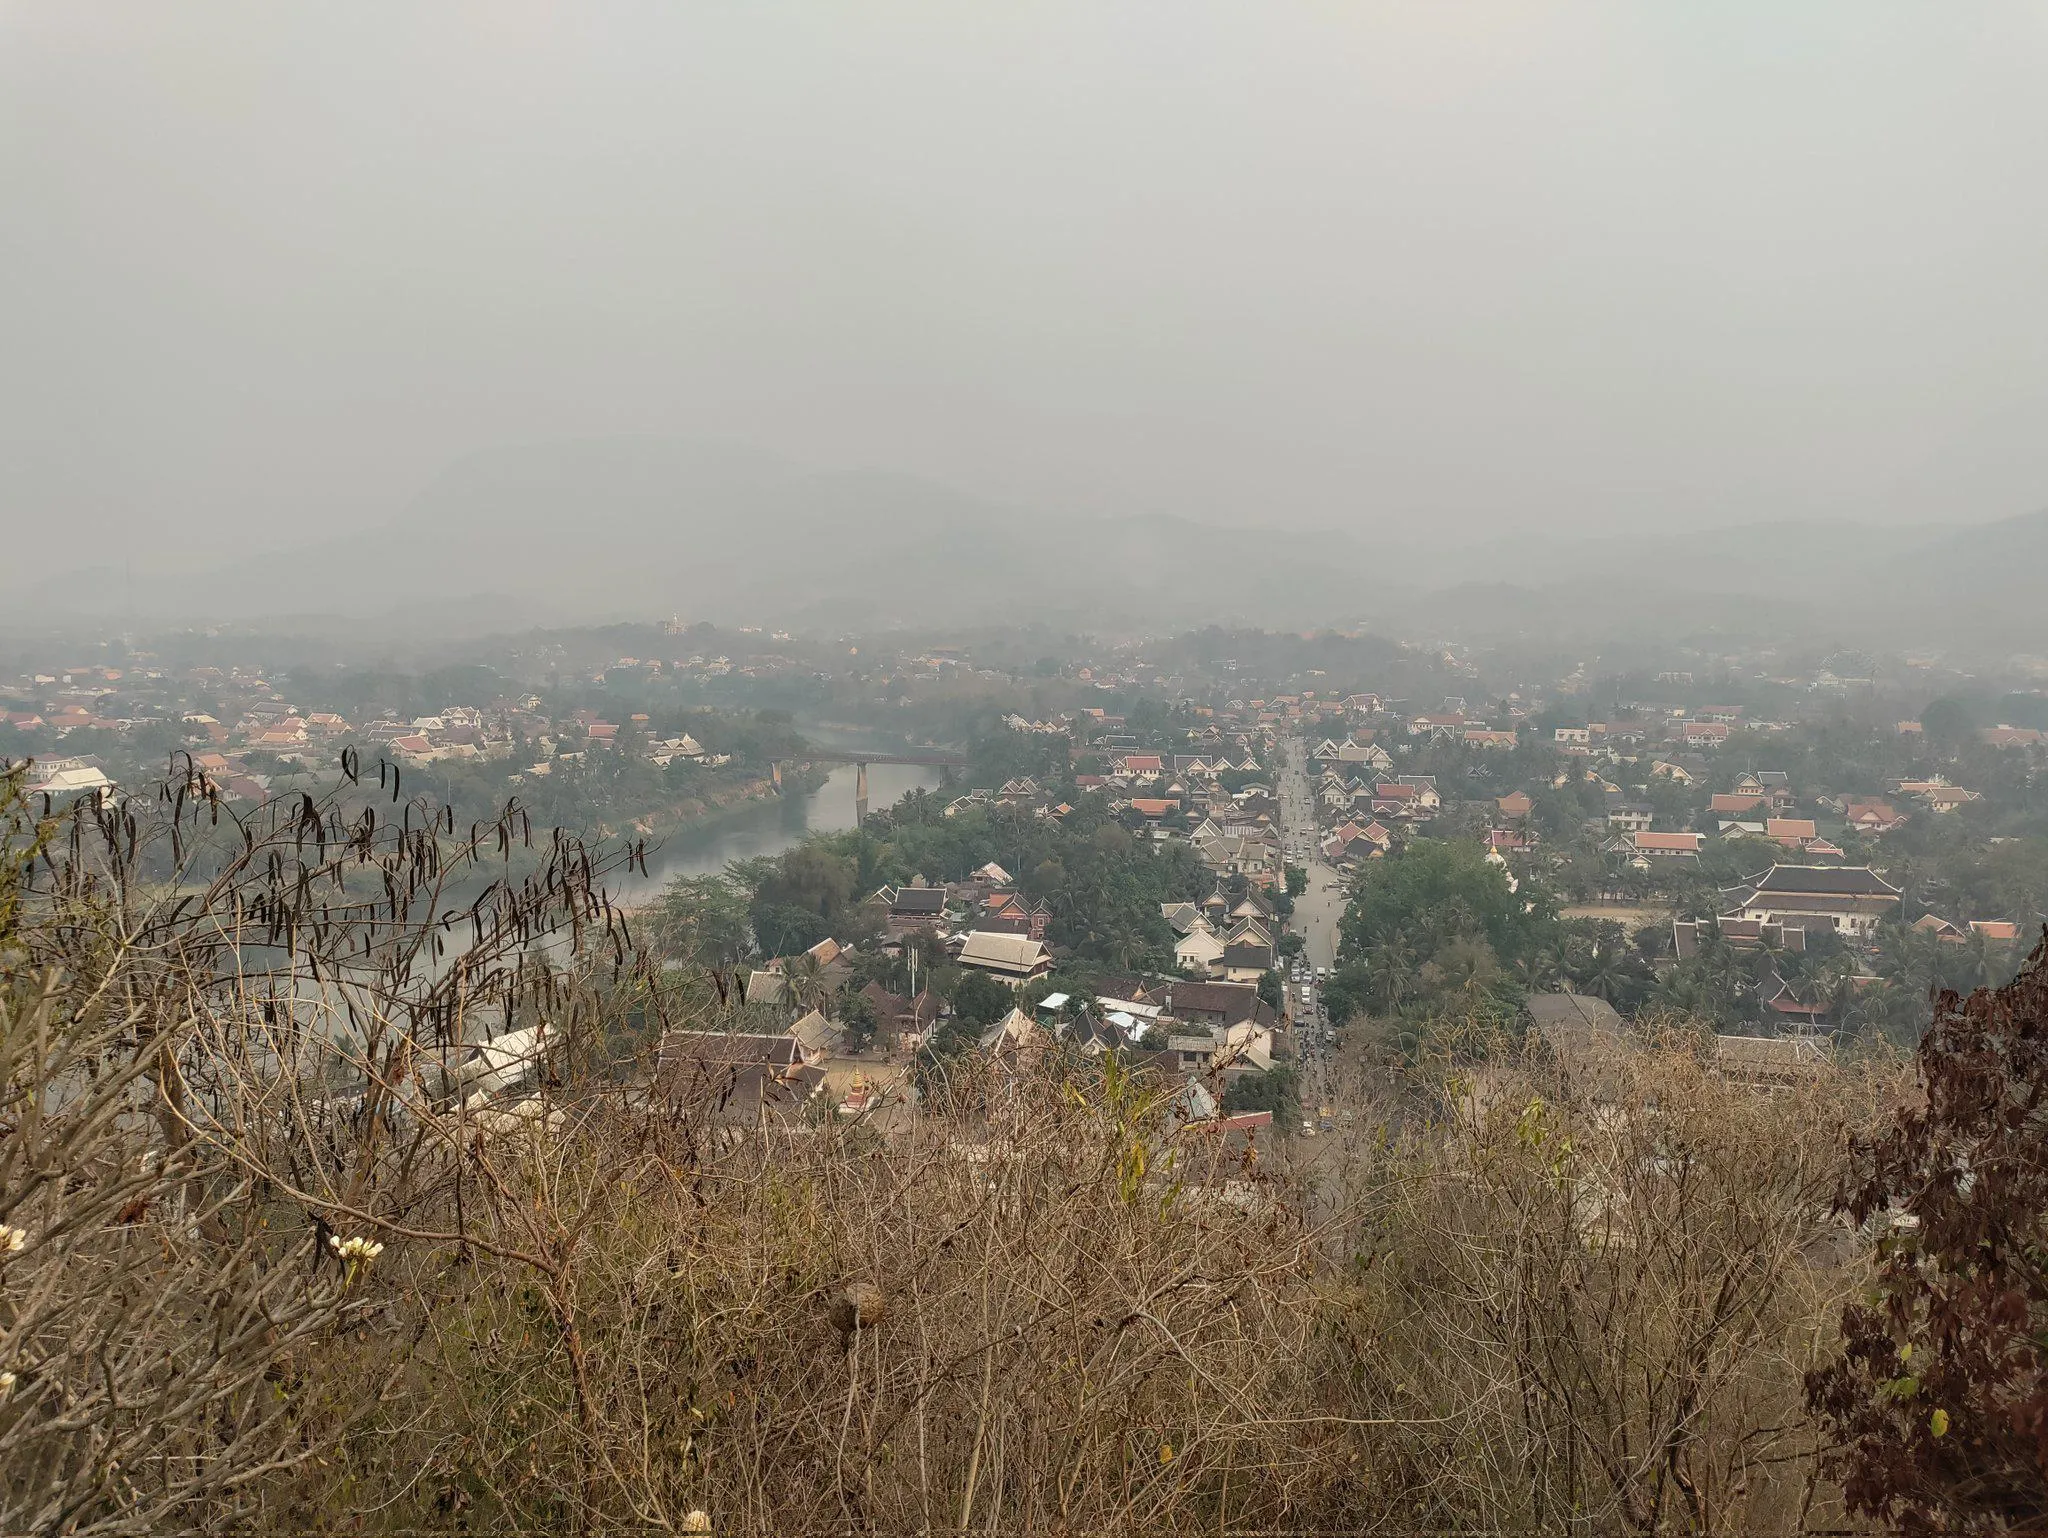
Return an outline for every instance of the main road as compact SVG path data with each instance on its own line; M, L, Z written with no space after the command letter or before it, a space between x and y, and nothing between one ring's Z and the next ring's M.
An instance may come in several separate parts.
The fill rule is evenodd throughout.
M1316 853L1319 832L1314 809L1313 790L1307 775L1306 744L1298 737L1287 737L1280 740L1281 770L1279 777L1282 834L1292 862L1307 869L1309 884L1306 893L1296 898L1292 926L1305 936L1305 955L1312 966L1334 967L1344 903L1344 878Z
M1290 926L1305 937L1302 959L1311 968L1334 968L1345 898L1343 878L1317 852L1319 833L1311 785L1307 772L1307 746L1299 737L1287 737L1278 743L1279 769L1277 777L1282 840L1290 861L1308 871L1308 889L1296 899ZM1287 984L1296 999L1296 1043L1303 1114L1314 1121L1320 1108L1330 1108L1336 1097L1329 1070L1333 1040L1322 989L1311 970L1306 977L1290 977Z

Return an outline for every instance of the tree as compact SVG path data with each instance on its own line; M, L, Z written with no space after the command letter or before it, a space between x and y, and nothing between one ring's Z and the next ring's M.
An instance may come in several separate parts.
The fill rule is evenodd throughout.
M1545 932L1545 908L1535 893L1513 889L1502 867L1488 862L1478 845L1415 839L1398 857L1369 863L1358 877L1341 927L1346 949L1377 965L1379 951L1404 938L1415 950L1417 963L1428 961L1439 947L1460 936L1484 938L1496 956L1512 964L1526 954Z
M1923 735L1930 744L1949 749L1960 747L1972 739L1978 724L1973 711L1961 700L1945 696L1932 701L1923 711L1921 717Z
M1341 1025L1366 1012L1371 998L1373 975L1364 964L1355 960L1338 965L1322 989L1322 1000L1329 1017L1334 1023Z
M1372 999L1385 1013L1398 1013L1417 982L1417 969L1414 951L1404 936L1398 934L1375 951L1373 961L1368 970Z
M847 1031L851 1049L856 1052L865 1050L874 1040L879 1023L874 1004L865 994L855 991L846 991L840 998L836 1007L837 1018Z
M320 797L278 796L230 817L194 776L135 797L131 811L85 801L64 817L43 817L25 795L26 771L0 768L0 1267L5 1356L0 1369L0 1530L97 1534L272 1528L319 1503L305 1494L400 1379L402 1368L350 1376L339 1354L409 1308L430 1309L386 1280L407 1266L407 1248L457 1240L496 1178L468 1183L464 1217L431 1207L455 1170L484 1168L493 1154L467 1110L464 1019L529 1026L526 1071L539 1080L607 1051L622 1012L598 1025L599 991L583 985L593 943L606 943L610 1001L644 997L656 980L626 945L605 887L624 862L559 831L525 875L506 880L491 853L520 847L529 831L516 810L461 837L451 810L417 801L400 820L380 787L356 784L352 768ZM447 883L472 882L498 899L478 904L474 926L446 922ZM521 1049L505 1044L502 1072L517 1072Z
M800 1012L821 1008L829 991L822 961L808 949L787 956L782 963L786 997L790 1006Z
M1561 978L1562 962L1557 947L1533 951L1518 961L1512 969L1517 980L1529 992L1543 992L1552 990Z
M1695 1016L1721 1029L1749 1020L1754 1013L1755 993L1752 980L1744 970L1741 957L1721 938L1717 928L1702 929L1696 954L1673 967L1654 987L1655 1000L1679 1012Z
M613 750L621 765L636 763L644 757L646 752L646 733L638 722L628 720L620 725L613 741Z
M1574 954L1569 970L1574 987L1626 1011L1633 1008L1648 991L1653 979L1647 965L1626 941L1618 924L1606 923L1598 926L1581 950Z
M757 900L752 911L752 925L763 952L771 956L787 956L807 950L830 935L824 919L806 907L783 904L762 904Z
M1499 975L1498 959L1484 940L1472 936L1460 935L1439 948L1434 957L1421 968L1420 978L1431 993L1459 1004L1469 1004L1486 991Z
M957 1016L973 1025L986 1026L1004 1018L1015 1005L1015 996L1009 988L986 973L969 970L963 972L953 990L951 1001Z
M757 887L757 902L803 907L817 914L828 926L851 901L857 875L856 862L829 849L820 840L807 840L784 853L777 870Z
M1269 1071L1246 1074L1229 1086L1224 1095L1222 1105L1225 1111L1235 1113L1266 1111L1272 1113L1274 1130L1281 1136L1289 1135L1300 1116L1300 1103L1297 1073L1287 1065L1277 1065Z
M1830 1465L1852 1510L1913 1532L2037 1530L2048 1516L2048 1258L2040 1240L2048 1208L2048 941L2002 989L1942 995L1917 1059L1925 1101L1899 1109L1890 1128L1859 1150L1859 1164L1836 1205L1858 1224L1878 1227L1874 1297L1844 1309L1842 1357L1808 1375L1809 1404L1841 1441Z
M663 952L695 966L726 968L746 959L751 949L747 908L744 897L720 876L677 877L665 891L655 911L654 937Z
M1454 1464L1459 1484L1511 1492L1490 1508L1487 1530L1632 1535L1797 1532L1806 1528L1807 1467L1795 1452L1803 1387L1792 1353L1781 1348L1823 1314L1812 1303L1849 1280L1831 1242L1826 1203L1842 1167L1838 1151L1868 1119L1866 1086L1840 1070L1768 1095L1714 1072L1683 1033L1646 1050L1610 1044L1588 1047L1580 1070L1506 1055L1492 1064L1486 1103L1458 1112L1431 1157L1402 1163L1357 1269L1382 1306L1360 1357L1416 1364L1424 1378L1396 1380L1457 1430L1428 1451Z
M1282 1009L1284 1001L1284 986L1282 975L1276 970L1267 970L1261 974L1257 982L1257 990L1259 998L1276 1010Z
M1309 882L1309 874L1306 869L1290 864L1285 867L1285 891L1290 898L1297 898L1307 893Z

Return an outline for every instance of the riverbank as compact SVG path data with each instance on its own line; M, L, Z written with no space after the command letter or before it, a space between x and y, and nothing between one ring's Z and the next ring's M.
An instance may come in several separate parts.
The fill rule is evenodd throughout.
M612 885L613 901L642 904L677 877L716 874L732 862L775 856L815 833L844 831L854 825L857 770L853 764L843 764L820 776L814 772L797 786L785 772L785 794L733 805L721 816L703 818L677 828L659 849L650 848L648 875ZM919 766L876 764L869 769L870 807L880 811L914 789L935 787L940 772Z
M687 831L714 826L721 820L785 798L807 796L821 789L831 774L823 765L796 765L784 770L780 791L771 776L762 776L671 803L631 821L620 835L603 823L599 827L600 837L623 836L663 841Z

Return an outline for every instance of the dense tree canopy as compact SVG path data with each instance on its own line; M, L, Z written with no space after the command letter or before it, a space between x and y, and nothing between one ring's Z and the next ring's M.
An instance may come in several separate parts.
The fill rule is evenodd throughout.
M1416 942L1431 952L1458 938L1483 938L1498 955L1511 960L1525 953L1542 933L1548 920L1534 894L1511 890L1507 872L1487 860L1483 848L1472 844L1419 839L1410 842L1398 858L1369 862L1355 879L1342 930L1345 946L1362 952L1401 936Z
M1223 1101L1223 1110L1234 1113L1267 1111L1272 1114L1274 1131L1283 1137L1291 1134L1301 1114L1298 1078L1296 1071L1288 1065L1277 1065L1268 1071L1245 1074L1227 1088Z
M1973 734L1979 724L1973 710L1962 700L1947 696L1931 701L1921 714L1923 733L1930 743L1944 747L1957 747Z
M1172 969L1173 934L1159 911L1162 903L1195 899L1205 893L1209 879L1189 845L1137 838L1113 819L1099 796L1081 796L1063 821L1008 808L978 806L948 817L944 797L916 791L858 831L817 835L775 857L735 865L723 877L677 882L663 903L665 934L704 960L737 961L734 914L744 912L761 955L787 955L829 936L848 942L875 933L880 909L870 900L879 888L921 878L931 882L958 881L993 862L1010 873L1022 894L1049 907L1048 941L1080 960L1120 968Z
M1395 857L1371 862L1356 876L1341 927L1343 953L1329 1002L1342 1018L1351 1013L1422 1016L1451 1012L1472 1019L1503 1021L1512 1016L1522 988L1511 969L1535 954L1554 937L1556 927L1549 899L1527 883L1513 888L1508 873L1475 844L1417 838Z

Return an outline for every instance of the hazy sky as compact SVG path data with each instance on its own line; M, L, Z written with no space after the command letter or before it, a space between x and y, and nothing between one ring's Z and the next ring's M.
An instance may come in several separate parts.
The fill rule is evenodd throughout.
M1979 521L2048 505L2048 1L1621 3L965 3L312 3L104 5L0 3L0 531L16 536L249 539L333 517L382 521L450 458L500 442L626 432L732 437L812 461L900 468L1034 506L1375 528L1397 518L1601 529L1636 520L1700 527L1793 515Z

